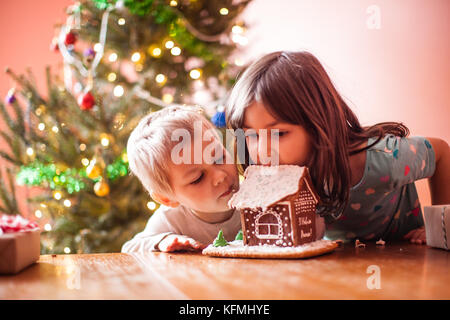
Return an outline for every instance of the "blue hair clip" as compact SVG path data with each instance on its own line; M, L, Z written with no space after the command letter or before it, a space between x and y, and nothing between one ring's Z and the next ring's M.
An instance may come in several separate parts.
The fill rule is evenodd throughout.
M223 111L219 111L214 114L215 115L211 118L211 122L218 128L222 128L226 127L226 123L225 112Z

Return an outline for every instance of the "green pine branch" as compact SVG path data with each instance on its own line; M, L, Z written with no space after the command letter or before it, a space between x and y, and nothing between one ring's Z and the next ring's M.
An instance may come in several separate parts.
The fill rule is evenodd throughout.
M2 205L0 206L0 210L7 214L20 214L17 201L15 194L16 194L13 175L11 168L6 168L7 179L9 186L6 185L3 179L3 175L0 169L0 197L2 201Z

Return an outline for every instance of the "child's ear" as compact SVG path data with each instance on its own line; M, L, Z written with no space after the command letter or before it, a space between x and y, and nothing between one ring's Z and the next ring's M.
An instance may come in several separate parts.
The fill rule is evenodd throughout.
M151 195L152 199L163 205L174 208L179 206L179 202L172 200L165 196L154 192L150 192L150 197Z

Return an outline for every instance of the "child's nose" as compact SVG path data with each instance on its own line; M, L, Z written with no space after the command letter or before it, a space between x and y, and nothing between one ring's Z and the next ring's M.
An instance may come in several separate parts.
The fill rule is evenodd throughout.
M271 139L270 134L268 135L260 135L259 139L258 140L257 163L258 164L260 165L269 164L268 162L271 157Z
M226 173L222 170L216 170L216 172L214 173L214 177L213 184L215 188L225 181L226 175Z

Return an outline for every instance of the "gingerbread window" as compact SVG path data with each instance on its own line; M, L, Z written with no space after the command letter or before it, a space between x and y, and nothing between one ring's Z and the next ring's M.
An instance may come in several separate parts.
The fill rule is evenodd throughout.
M256 237L260 239L278 239L282 238L283 232L282 234L281 220L280 216L275 211L271 210L270 211L262 212L256 216L255 220L256 232Z

